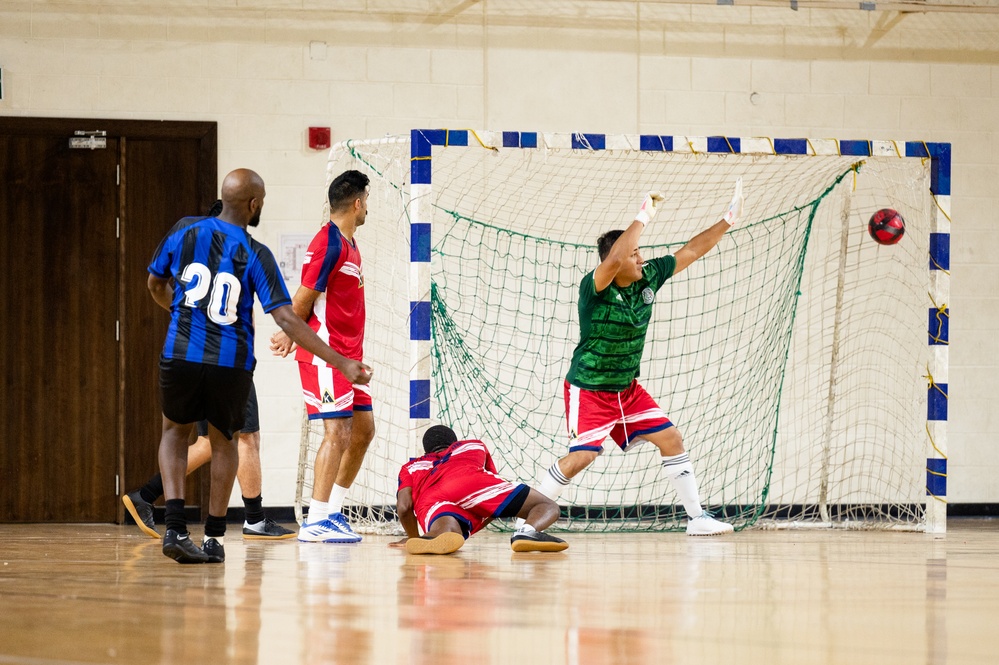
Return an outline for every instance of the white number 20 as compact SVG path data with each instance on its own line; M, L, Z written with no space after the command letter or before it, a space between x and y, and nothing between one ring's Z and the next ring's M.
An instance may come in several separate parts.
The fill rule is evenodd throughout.
M231 325L237 321L237 307L241 290L241 283L232 273L220 272L213 277L208 267L204 264L195 262L187 265L181 278L185 285L185 305L194 308L211 291L208 311L208 315L211 320L220 325Z

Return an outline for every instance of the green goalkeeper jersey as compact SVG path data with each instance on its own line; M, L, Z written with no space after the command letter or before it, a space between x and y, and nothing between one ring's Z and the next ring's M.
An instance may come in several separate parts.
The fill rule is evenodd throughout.
M676 262L673 255L648 260L643 267L643 278L623 289L612 283L600 293L596 293L593 271L585 276L580 285L578 307L580 331L580 340L573 354L571 365L566 378L569 383L584 389L617 392L625 390L639 374L641 360L656 293L673 274Z

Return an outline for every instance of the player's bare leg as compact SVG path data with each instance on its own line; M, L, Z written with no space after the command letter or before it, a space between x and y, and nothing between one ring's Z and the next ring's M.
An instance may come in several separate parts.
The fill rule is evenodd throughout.
M343 511L343 505L347 494L362 465L365 454L374 436L374 420L372 411L355 411L351 419L351 426L348 445L342 452L335 480L330 493L328 503L329 519L335 523L343 533L359 538L353 531Z
M336 481L343 461L344 455L351 446L355 417L324 419L324 437L316 456L315 467L315 479L312 498L309 509L308 522L299 530L298 540L307 542L356 543L362 538L354 532L340 511L347 487L337 485Z
M445 515L433 521L426 535L416 538L410 538L405 542L407 553L416 555L429 554L445 555L453 553L463 546L465 539L460 524L454 517Z
M226 438L222 432L210 425L209 432L209 439L212 453L211 462L211 487L209 505L209 514L224 517L228 509L229 500L236 477L239 464L238 448L235 441Z
M553 552L565 550L569 545L562 540L544 533L544 529L555 523L559 516L560 511L557 503L537 490L531 489L526 500L518 513L518 517L525 520L525 524L519 525L517 530L511 538L511 548L518 552Z
M325 504L329 501L331 492L339 471L342 457L349 445L352 432L353 418L331 418L323 419L324 435L315 459L315 477L309 514L309 523L323 520L328 517L328 509L325 505L315 506L316 503ZM317 507L326 514L314 513L314 507Z
M163 480L164 498L168 500L184 499L185 483L187 472L187 459L190 437L194 423L182 424L173 422L164 416L162 436L158 453L158 460Z
M570 452L551 466L546 474L542 477L538 487L539 492L556 502L571 480L585 469L600 455L597 451L579 450ZM516 525L518 528L524 524L519 521Z
M161 470L166 508L166 534L163 541L163 554L181 563L206 563L210 558L190 540L184 514L184 491L187 463L187 450L194 423L185 424L177 423L164 416L161 441L158 452L158 459Z
M209 425L209 441L212 453L212 459L210 468L211 482L209 504L209 513L205 524L204 551L210 558L209 562L221 563L225 560L224 545L224 538L226 530L226 516L229 502L239 465L239 459L237 442L238 432L231 439L213 426Z
M239 483L242 497L259 497L262 492L262 480L260 454L260 432L251 433L240 433L238 437L238 444L239 464L237 472L237 479Z
M157 473L141 488L128 493L122 496L122 502L138 527L147 535L156 539L162 538L155 528L155 524L153 516L153 504L164 492L162 474ZM189 474L210 460L211 456L210 446L207 437L196 437L196 428L191 428L190 435L192 442L187 451L187 466L186 473Z
M560 515L559 505L536 490L531 489L526 500L518 513L518 517L524 518L526 522L538 531L543 531L556 522Z
M239 459L236 477L239 484L245 511L245 520L242 531L244 539L259 540L283 540L295 537L296 532L283 527L265 516L262 506L262 476L260 458L260 432L240 432L237 437L237 446ZM199 437L189 448L187 474L191 473L210 461L212 452L208 436Z
M342 454L336 476L335 485L348 489L354 481L361 467L365 455L374 437L375 431L373 411L355 411L353 416L349 444ZM336 506L338 512L341 506Z
M237 446L239 458L239 463L236 477L243 495L252 497L261 494L261 476L259 450L259 432L253 433L239 433ZM188 475L212 460L212 450L208 436L201 436L189 447L187 473Z
M298 534L280 525L265 515L262 505L262 479L260 455L260 432L256 431L248 433L241 432L238 437L239 463L237 473L237 477L245 510L245 519L242 530L243 539L251 540L283 540L293 538Z
M598 451L579 450L570 452L565 456L554 463L540 480L537 491L557 503L561 494L573 478L587 468L599 455ZM525 525L526 521L521 517L515 524L515 528L519 530Z
M599 453L591 451L574 451L569 453L558 461L558 465L561 472L565 477L570 480L584 470L598 457Z
M188 460L186 473L189 475L199 468L210 462L212 457L212 452L209 437L207 436L197 436L195 440L188 449Z

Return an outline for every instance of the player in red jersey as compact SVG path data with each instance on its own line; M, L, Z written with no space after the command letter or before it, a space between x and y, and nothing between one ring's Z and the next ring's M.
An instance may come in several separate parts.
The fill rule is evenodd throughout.
M354 233L366 220L369 178L362 173L350 169L335 178L329 186L330 219L310 243L302 270L302 283L292 299L293 310L324 340L346 358L362 360L365 317L364 285L360 252ZM354 533L342 512L343 501L359 470L367 449L374 436L374 424L371 395L367 386L353 384L338 370L300 347L296 353L308 416L323 421L325 433L315 460L315 480L307 520L299 532L299 540L310 542L358 542L362 538ZM274 355L287 356L295 347L284 333L280 331L270 338Z
M513 551L560 551L569 547L565 542L542 531L558 519L559 509L555 502L527 485L509 482L497 475L495 465L484 443L475 439L458 441L453 429L437 424L426 431L423 438L424 456L410 460L400 469L396 511L408 537L394 545L404 544L410 554L449 554L459 549L467 538L478 531L496 517L521 517L527 522L510 538Z

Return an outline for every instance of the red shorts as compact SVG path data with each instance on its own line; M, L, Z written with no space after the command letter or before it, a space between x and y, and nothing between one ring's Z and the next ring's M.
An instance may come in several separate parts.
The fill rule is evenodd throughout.
M440 481L417 497L414 510L423 532L427 533L435 520L445 516L455 517L461 525L466 538L481 529L491 517L509 517L518 512L530 490L528 485L509 482L487 471L481 470L477 472L455 474Z
M597 452L603 452L602 444L608 433L623 452L646 440L642 436L669 428L673 425L666 415L636 379L627 389L619 393L584 389L564 381L564 394L570 452L579 450Z
M311 363L298 362L304 399L309 419L317 419L351 417L354 411L372 411L372 402L369 385L352 385L341 372L325 364L315 365Z

